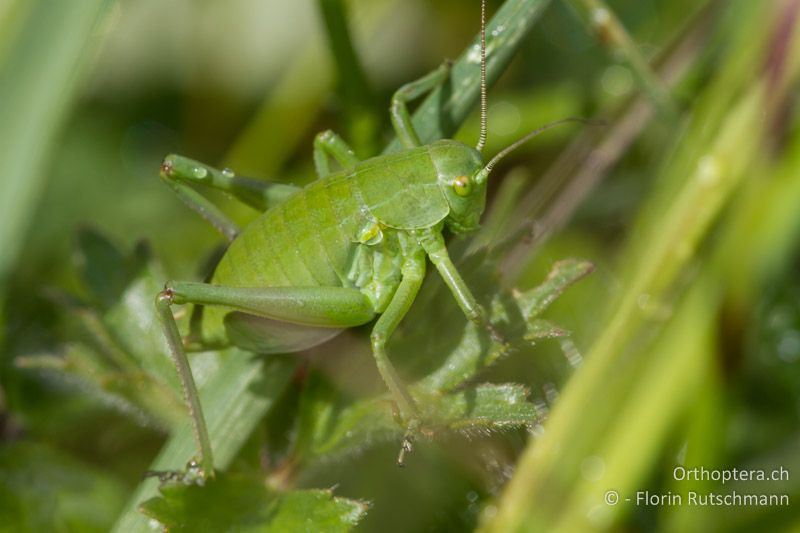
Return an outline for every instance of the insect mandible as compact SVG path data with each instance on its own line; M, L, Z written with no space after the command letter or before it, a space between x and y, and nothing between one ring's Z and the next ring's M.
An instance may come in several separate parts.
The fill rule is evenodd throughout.
M406 104L432 90L448 78L448 62L429 74L400 88L393 96L390 109L392 122L403 151L359 161L344 140L330 130L319 134L314 141L314 162L319 179L303 188L247 179L174 154L164 158L160 175L183 201L216 227L230 242L208 283L170 281L156 297L156 307L181 383L199 453L198 463L202 476L213 476L212 450L195 383L171 306L185 304L203 305L200 326L203 344L217 347L232 345L259 353L292 353L320 344L345 329L375 321L370 338L375 361L406 429L398 462L411 450L412 440L421 423L419 409L387 356L386 343L410 307L423 283L428 259L442 277L467 319L484 328L497 343L503 341L450 259L442 231L459 234L477 230L485 207L488 176L496 163L509 152L551 126L576 119L564 119L530 132L485 163L481 153L487 138L485 0L481 4L481 127L476 148L447 138L422 146L412 123ZM219 208L191 187L195 184L210 186L264 212L241 231ZM330 159L335 160L343 170L331 172Z

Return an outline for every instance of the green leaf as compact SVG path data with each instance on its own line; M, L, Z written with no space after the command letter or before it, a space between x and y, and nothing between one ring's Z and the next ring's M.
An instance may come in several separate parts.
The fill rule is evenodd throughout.
M142 505L141 510L170 530L243 532L325 531L330 532L343 532L351 530L366 514L367 503L333 496L331 490L311 490L279 492L269 488L261 481L247 477L228 475L220 475L202 485L171 483L160 486L161 497L150 499Z
M334 389L318 374L312 374L301 404L299 429L294 460L300 462L312 462L322 459L327 461L360 453L369 447L381 443L395 441L399 444L406 429L395 417L388 395L347 404L343 402ZM411 388L422 412L424 432L435 437L441 431L457 430L461 432L482 434L532 425L541 417L534 405L528 401L526 387L514 384L480 384L444 394L428 391L417 385Z
M529 319L537 317L553 303L563 292L567 288L592 272L594 268L592 264L584 260L566 259L554 264L545 282L535 288L515 295L524 316Z
M510 353L522 344L553 338L566 337L569 333L555 324L536 318L570 286L594 270L590 262L571 259L555 263L545 281L537 287L525 292L508 295L498 288L493 297L490 312L492 322L504 331L512 345L503 346L491 341L486 333L472 323L467 323L446 357L436 370L432 372L419 383L422 388L432 391L443 391L450 390L471 379ZM455 321L461 318L456 314L451 314L447 320Z
M527 401L528 390L523 386L515 384L482 384L432 399L426 408L431 414L432 420L445 427L466 432L482 433L532 425L540 419L540 414L532 403Z
M144 244L139 244L129 253L124 253L99 232L84 228L79 234L76 266L86 302L76 296L54 293L55 301L66 309L67 335L70 339L61 351L60 364L50 356L27 356L16 359L19 366L57 368L64 374L89 384L86 389L109 406L135 417L139 421L165 429L184 418L185 412L177 377L158 325L153 315L153 300L160 288L163 275Z
M343 455L356 454L370 446L402 437L403 429L393 418L388 398L382 397L352 402L345 401L336 389L318 372L310 372L302 395L299 410L298 430L295 445L295 461L313 460L322 457L330 459Z

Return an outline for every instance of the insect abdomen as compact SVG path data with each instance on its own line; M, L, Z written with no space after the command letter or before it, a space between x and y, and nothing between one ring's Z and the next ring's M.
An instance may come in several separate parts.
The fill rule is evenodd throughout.
M348 274L357 243L353 238L361 227L367 226L372 219L353 191L353 180L340 174L316 182L292 196L283 203L265 212L251 223L231 244L221 259L211 280L211 284L241 287L318 286L355 286ZM230 309L207 307L204 312L203 328L207 340L224 339L222 320Z

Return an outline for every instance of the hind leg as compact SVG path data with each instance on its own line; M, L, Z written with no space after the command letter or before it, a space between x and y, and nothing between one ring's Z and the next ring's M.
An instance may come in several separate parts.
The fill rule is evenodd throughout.
M199 466L203 476L213 477L213 453L196 385L193 378L180 333L171 309L172 304L194 304L226 306L238 311L279 321L321 328L342 328L360 325L373 320L375 313L368 299L359 290L339 287L304 287L242 288L228 287L192 282L172 282L156 298L156 308L172 358L180 379L184 396L192 421L192 427L199 454Z

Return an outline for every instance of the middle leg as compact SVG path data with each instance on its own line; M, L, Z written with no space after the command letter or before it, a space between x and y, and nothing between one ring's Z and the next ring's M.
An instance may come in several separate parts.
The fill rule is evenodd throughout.
M329 158L333 158L343 169L348 170L352 169L359 161L351 147L338 135L331 130L327 130L318 134L315 138L313 156L316 171L319 178L324 178L330 174Z
M422 284L425 273L425 254L421 251L407 259L402 269L402 280L387 308L375 324L371 336L372 346L378 369L394 400L407 427L398 461L399 466L403 466L404 455L412 450L412 441L420 422L420 413L412 397L399 377L386 352L386 343L411 306Z
M450 62L445 62L436 70L417 80L406 84L396 91L392 98L390 112L393 125L399 140L404 148L413 148L421 145L420 139L414 127L407 107L407 103L431 91L446 79L450 71Z

